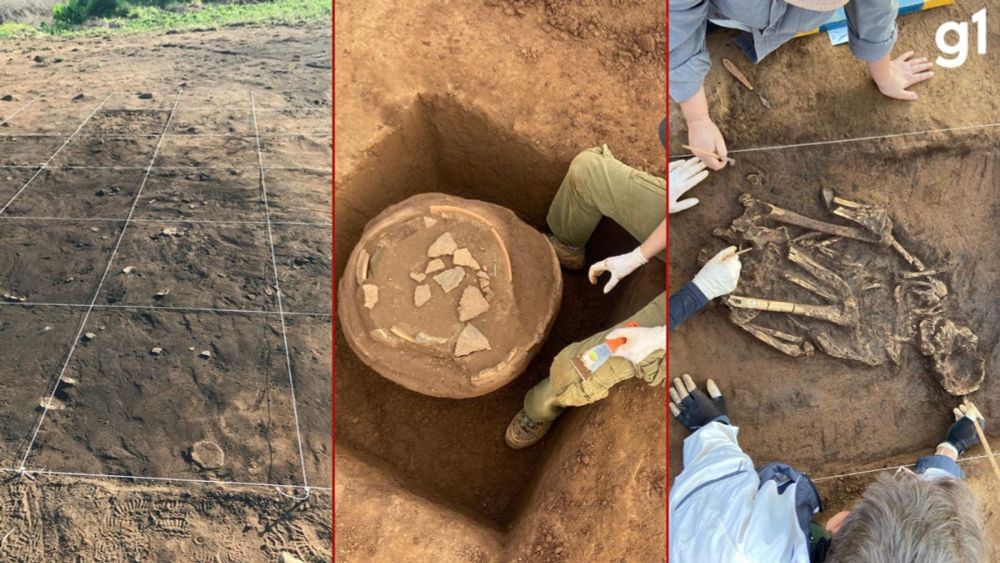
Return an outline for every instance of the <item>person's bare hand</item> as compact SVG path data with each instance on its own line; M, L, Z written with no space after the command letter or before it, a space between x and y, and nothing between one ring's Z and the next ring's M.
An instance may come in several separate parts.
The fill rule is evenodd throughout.
M872 76L881 93L890 98L911 101L918 99L918 94L907 89L934 76L933 65L924 57L914 58L914 51L908 51L895 59L878 61L869 65Z
M701 119L692 119L687 122L688 130L688 143L695 155L711 170L721 170L726 164L727 150L724 137L719 129L711 119L706 117ZM713 153L721 157L721 160L708 154Z

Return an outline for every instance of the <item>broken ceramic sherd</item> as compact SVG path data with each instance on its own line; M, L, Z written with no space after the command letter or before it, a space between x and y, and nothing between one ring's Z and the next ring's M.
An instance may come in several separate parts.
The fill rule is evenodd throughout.
M456 242L450 232L447 232L442 235L432 244L428 250L428 257L433 258L453 254L458 247Z
M431 298L431 287L427 284L423 284L418 286L417 286L414 292L414 305L419 308L428 302Z
M478 271L481 265L476 261L467 248L460 248L453 253L453 264L457 266L463 266L471 268Z
M492 349L488 340L474 325L467 324L460 333L456 343L454 354L458 357L465 356L479 351Z
M446 293L447 293L459 286L466 276L464 269L460 267L454 267L443 272L433 277L434 281L436 281Z
M479 289L471 286L465 288L459 303L459 320L465 322L473 319L486 312L490 306Z

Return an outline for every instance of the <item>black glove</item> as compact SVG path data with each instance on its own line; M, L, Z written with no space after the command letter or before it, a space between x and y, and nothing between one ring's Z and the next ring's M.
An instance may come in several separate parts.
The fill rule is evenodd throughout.
M965 403L954 410L955 415L957 419L949 429L944 442L955 448L959 456L963 454L968 448L979 443L980 441L973 422L973 417L977 418L982 428L985 429L985 420L976 408L969 403Z
M708 380L707 384L708 394L697 388L689 375L685 374L680 378L675 378L669 391L671 399L670 408L672 414L691 431L697 430L711 422L716 421L731 424L726 408L725 401L714 381Z

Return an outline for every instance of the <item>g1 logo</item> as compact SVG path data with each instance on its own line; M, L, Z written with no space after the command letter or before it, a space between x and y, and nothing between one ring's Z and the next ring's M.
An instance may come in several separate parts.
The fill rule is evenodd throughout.
M968 22L952 22L943 23L937 30L935 39L939 50L950 57L940 56L935 61L937 65L947 68L956 68L960 66L967 60L969 48ZM977 54L982 55L986 54L987 34L987 9L983 8L974 14L971 18L976 27L977 35ZM947 38L949 32L954 32L957 36L957 42L948 44Z

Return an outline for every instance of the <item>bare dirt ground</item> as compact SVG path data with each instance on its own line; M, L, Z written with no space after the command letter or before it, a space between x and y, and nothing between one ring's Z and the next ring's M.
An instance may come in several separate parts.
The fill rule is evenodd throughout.
M543 231L545 214L571 159L582 149L606 142L619 158L635 167L662 174L665 159L655 130L663 116L665 76L664 2L618 0L538 2L490 0L476 3L407 2L337 2L336 249L338 275L354 275L343 268L366 223L388 206L421 192L444 192L506 206L535 228ZM503 444L503 431L530 388L546 375L551 358L564 346L628 316L662 291L665 271L654 261L607 298L580 273L565 273L562 306L549 337L523 376L487 396L462 400L437 399L408 391L371 371L351 351L342 334L337 336L336 548L338 561L617 561L656 562L665 559L664 392L633 382L619 386L606 401L566 413L541 445L516 453ZM634 247L634 242L612 225L602 225L587 249L592 261Z
M0 85L0 232L0 288L5 296L0 311L0 380L7 391L1 403L0 467L17 470L23 462L34 478L9 476L0 500L3 560L184 561L273 561L284 551L310 562L332 560L331 486L333 441L331 424L332 292L330 29L320 25L300 28L260 28L83 39L44 38L0 43L4 80ZM226 457L220 466L192 452L202 440L216 444ZM165 481L101 478L103 474Z
M671 218L671 288L674 292L697 272L697 251L712 240L712 229L726 226L743 211L736 198L745 191L760 199L828 221L818 194L821 188L831 188L846 198L888 207L898 240L932 268L943 270L951 291L948 303L956 318L979 335L979 349L986 358L986 378L980 390L969 396L990 418L1000 414L997 318L998 239L994 225L1000 211L995 188L1000 172L997 131L990 128L887 139L735 154L738 164L713 175L694 191L702 203L692 210ZM796 359L770 348L730 323L725 307L713 305L670 335L670 369L673 374L688 372L700 381L713 376L727 394L729 410L741 428L741 444L758 464L782 460L820 479L838 474L910 463L935 447L953 419L949 411L961 401L942 390L927 361L911 346L904 346L900 363L871 367L821 355ZM880 135L996 122L1000 111L995 87L1000 57L994 49L954 70L938 68L932 81L916 88L921 100L908 104L884 99L846 47L831 47L825 35L797 39L752 68L723 32L710 37L713 65L706 86L716 119L733 149ZM943 21L967 19L982 6L962 4L901 17L896 52L912 49L934 58L934 31ZM997 487L985 462L970 462L966 468L971 486L980 493L994 545L1000 545L996 530ZM828 516L857 499L872 476L821 480ZM774 106L768 111L721 67L723 55L738 62ZM671 105L671 147L680 155L687 136L676 106ZM681 444L686 432L675 425L670 439L671 477L681 469ZM993 422L986 430L996 443L1000 425Z

